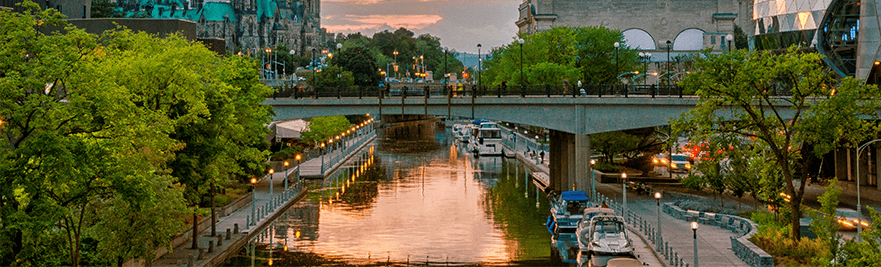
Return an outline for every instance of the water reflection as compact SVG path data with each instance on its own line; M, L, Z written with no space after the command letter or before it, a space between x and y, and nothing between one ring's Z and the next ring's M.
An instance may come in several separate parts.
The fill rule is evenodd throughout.
M287 210L256 242L257 265L265 265L269 248L273 250L274 265L329 265L352 264L367 265L380 264L403 265L407 264L454 265L560 265L560 258L552 256L550 235L543 226L549 210L546 196L531 183L527 171L517 162L500 157L473 157L456 142L438 141L438 136L403 135L386 136L355 157L328 179L309 182L310 192L307 197ZM229 264L249 264L248 252L241 252L238 258L231 260ZM413 149L401 144L420 144Z

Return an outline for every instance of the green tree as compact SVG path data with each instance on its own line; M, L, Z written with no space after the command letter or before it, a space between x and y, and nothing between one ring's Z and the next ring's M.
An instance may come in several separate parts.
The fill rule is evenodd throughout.
M351 72L354 79L354 84L361 86L375 86L379 83L381 79L376 62L376 60L367 48L356 46L354 47L344 48L339 54L332 59L331 64L341 67L345 71Z
M821 207L819 211L808 214L812 219L810 226L811 230L817 235L817 237L829 253L828 255L815 255L814 263L819 264L828 263L831 259L836 257L839 253L839 245L841 241L841 236L838 232L840 225L838 222L838 217L836 212L839 202L838 198L841 193L841 189L837 187L837 179L832 179L823 194L818 199L821 205Z
M609 163L613 162L614 157L622 154L622 153L636 149L640 142L641 141L639 137L622 132L608 132L595 134L590 135L592 148L603 155L604 161Z
M309 125L309 130L302 133L302 139L307 143L316 146L347 130L351 128L351 123L343 116L328 116L326 117L317 117L312 120Z
M116 18L123 17L124 14L116 9L118 7L117 4L108 0L92 0L90 12L92 18Z
M853 78L836 81L822 65L821 55L815 53L799 54L793 47L785 53L773 54L769 51L754 52L739 50L723 54L704 53L703 57L695 59L696 70L684 80L681 84L698 95L700 99L696 107L681 117L670 121L677 133L683 131L702 136L717 134L726 134L754 139L767 149L764 164L779 171L781 181L769 181L774 188L784 187L784 192L791 197L788 207L793 240L799 240L799 220L809 164L803 164L805 157L825 155L837 146L850 146L877 132L871 123L860 117L875 117L878 91L875 86L868 86ZM779 91L788 91L786 96L778 95Z

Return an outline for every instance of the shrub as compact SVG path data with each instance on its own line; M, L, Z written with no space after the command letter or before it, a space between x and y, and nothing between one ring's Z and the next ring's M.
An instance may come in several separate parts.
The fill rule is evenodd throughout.
M690 189L697 190L701 190L705 187L704 180L699 176L693 174L689 174L687 177L682 179L681 182L684 186Z
M601 172L608 173L612 173L619 172L624 169L623 168L623 167L611 164L612 163L602 162L604 163L599 163L593 166L595 167L593 168Z
M750 218L759 225L757 233L749 240L770 254L774 257L775 264L784 266L793 265L817 265L816 259L829 259L829 252L820 240L814 239L803 238L799 241L794 241L790 238L791 234L791 229L785 221L771 213L763 212L754 212Z

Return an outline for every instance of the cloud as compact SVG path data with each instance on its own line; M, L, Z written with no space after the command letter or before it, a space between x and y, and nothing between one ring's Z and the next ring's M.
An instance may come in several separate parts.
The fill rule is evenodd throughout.
M332 2L343 3L363 5L378 4L382 4L398 2L411 2L413 1L401 0L325 0L322 2ZM415 2L439 2L448 1L450 0L418 0Z

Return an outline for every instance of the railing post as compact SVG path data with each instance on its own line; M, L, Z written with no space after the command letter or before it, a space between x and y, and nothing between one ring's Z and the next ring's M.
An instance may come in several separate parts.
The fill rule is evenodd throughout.
M683 92L682 87L678 86L676 86L677 90L678 88L679 98L682 98L683 96Z
M358 86L358 93L359 99L362 99L363 93L363 88L362 86Z
M547 97L550 97L551 95L551 88L549 84L545 84L545 86Z
M498 98L500 98L502 94L502 85L498 85L497 90L498 94Z
M624 85L623 88L623 94L625 98L627 98L629 93L629 89L628 85Z
M521 84L521 97L525 97L526 93L526 85Z
M652 84L650 88L651 92L651 97L654 98L655 98L655 97L657 93L656 91L657 89L656 85Z
M293 98L296 99L298 99L298 90L299 92L298 88L294 88Z

